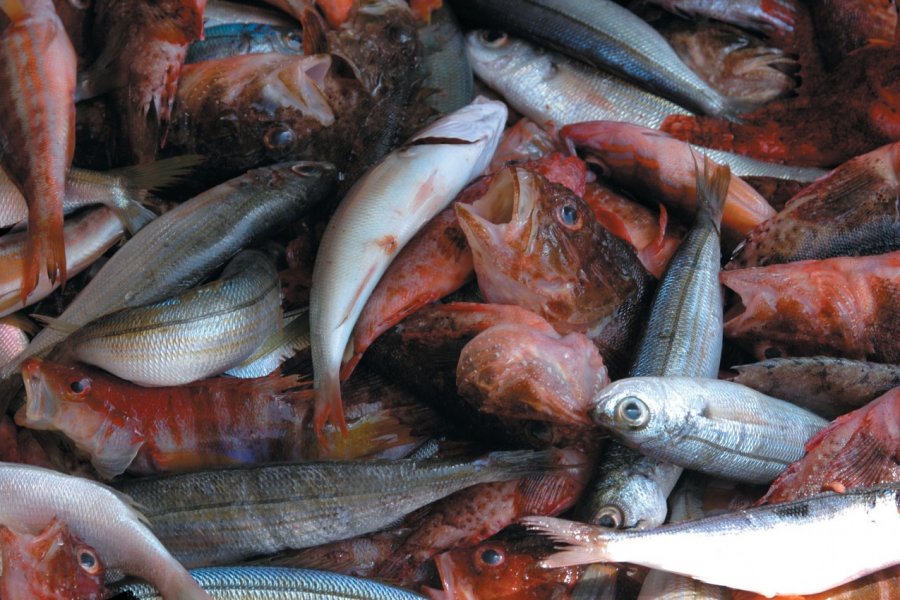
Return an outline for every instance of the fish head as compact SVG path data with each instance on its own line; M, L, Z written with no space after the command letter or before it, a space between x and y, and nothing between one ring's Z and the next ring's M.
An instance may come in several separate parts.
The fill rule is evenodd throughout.
M610 243L619 241L605 236L592 211L584 201L564 186L550 182L541 175L524 169L509 167L496 175L482 197L469 205L456 203L457 218L472 250L476 273L482 293L489 302L518 305L539 314L560 332L585 331L610 316L636 285L627 275L621 277L624 268L611 259Z
M532 64L539 53L535 46L509 36L504 32L496 30L476 30L467 34L465 42L467 55L474 73L485 80L490 81L495 78L502 77L507 73L512 74L524 65Z
M6 527L0 527L0 565L0 598L28 598L38 600L62 600L76 598L87 600L98 600L105 596L104 567L96 551L76 537L62 521L54 520L37 535L18 532Z
M669 393L661 378L627 378L616 381L602 390L594 397L591 417L595 424L608 430L629 445L639 448L643 442L661 438L672 426L669 411L664 409Z

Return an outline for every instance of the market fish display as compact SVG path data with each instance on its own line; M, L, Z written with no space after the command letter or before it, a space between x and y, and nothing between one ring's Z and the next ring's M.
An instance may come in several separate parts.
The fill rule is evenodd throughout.
M152 529L169 550L184 564L190 566L221 564L293 548L301 548L352 537L383 528L412 511L459 490L478 483L506 480L559 468L554 462L552 452L513 451L493 453L479 459L312 462L214 470L122 482L116 486L142 506Z
M102 600L105 596L104 567L97 553L74 535L64 523L53 519L42 531L34 535L5 526L0 526L0 557L3 567L0 577L0 596L10 599L25 598L36 600L68 600L75 598L82 600Z
M0 467L0 494L5 499L0 508L0 524L25 528L35 532L45 529L55 519L66 523L73 534L95 549L107 569L120 569L126 573L143 578L157 586L166 600L210 600L210 598L170 554L144 524L145 520L123 496L106 487L85 479L31 466L2 463Z
M900 486L892 485L850 490L843 494L827 493L788 503L769 505L647 530L615 532L596 527L548 517L526 518L524 524L570 547L545 559L543 565L551 568L602 561L629 562L685 575L711 583L759 593L770 597L776 594L811 594L823 591L887 567L900 563L900 547L895 543L900 531ZM735 552L740 552L741 561L727 560ZM839 546L826 542L841 539Z
M339 373L353 328L369 296L387 267L399 251L425 223L447 205L460 190L485 169L497 145L507 114L505 104L477 98L473 103L437 121L417 134L402 148L389 155L355 184L332 217L320 243L314 271L310 301L310 320L314 375L317 394L316 426L320 428L328 421L344 428Z
M62 208L65 191L65 176L74 156L75 110L74 104L76 61L74 49L50 0L5 0L0 6L5 18L0 36L0 164L28 204L28 234L23 262L21 296L23 304L38 282L43 271L52 282L64 284L67 278Z

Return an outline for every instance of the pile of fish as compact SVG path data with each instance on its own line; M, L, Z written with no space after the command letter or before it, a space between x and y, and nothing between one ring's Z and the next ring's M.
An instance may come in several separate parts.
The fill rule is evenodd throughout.
M87 0L0 0L0 599L431 598L435 600L897 598L900 585L900 31L896 3L858 0L528 0Z

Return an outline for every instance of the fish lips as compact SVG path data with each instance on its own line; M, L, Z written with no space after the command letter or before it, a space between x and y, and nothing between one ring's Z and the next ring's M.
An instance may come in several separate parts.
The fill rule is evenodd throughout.
M58 403L54 401L53 391L48 387L40 371L42 360L35 358L30 358L21 366L21 372L26 394L26 402L15 415L15 421L17 425L37 429L45 429L53 426L55 416L58 411Z
M429 587L425 590L432 600L477 600L474 590L468 582L456 575L456 566L454 560L448 551L434 557L435 563L443 586L443 590L437 590Z

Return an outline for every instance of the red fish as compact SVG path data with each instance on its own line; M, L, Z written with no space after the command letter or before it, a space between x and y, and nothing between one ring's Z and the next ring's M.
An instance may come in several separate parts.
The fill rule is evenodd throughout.
M775 600L897 600L900 583L900 564L871 574L833 589L813 595L795 596L775 596ZM734 590L732 600L762 600L767 597L744 591Z
M17 531L8 527L0 526L0 563L3 567L0 573L0 598L11 600L23 599L36 600L101 600L105 598L104 567L97 553L72 533L66 524L54 519L37 535Z
M725 313L724 334L751 346L759 359L786 356L811 356L825 354L890 363L900 363L900 306L896 300L900 295L900 251L876 256L829 258L721 272L721 282L740 296L739 301Z
M23 303L38 283L41 270L45 269L51 281L64 284L67 276L63 228L63 202L66 172L72 162L75 138L75 100L76 54L50 0L2 0L0 10L6 15L5 24L0 14L0 142L0 164L25 198L29 208L27 241L25 251L21 297Z
M900 482L900 387L893 389L865 406L838 418L808 441L804 457L791 465L774 481L760 503L786 502L816 494L825 489L867 487L883 483Z
M854 50L865 46L872 40L879 40L891 43L895 41L895 33L898 25L897 8L893 0L814 0L809 3L815 26L817 42L826 65L833 66L839 63Z

